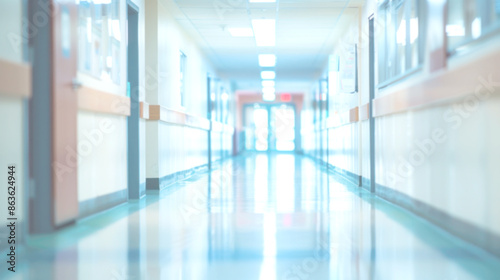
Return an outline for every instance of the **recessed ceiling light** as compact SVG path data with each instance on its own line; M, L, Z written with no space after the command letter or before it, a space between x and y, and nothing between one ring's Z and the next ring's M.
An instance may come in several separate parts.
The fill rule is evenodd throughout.
M261 74L261 78L265 80L271 80L275 79L276 75L275 71L262 71Z
M252 22L253 29L255 36L257 46L262 47L275 46L275 39L276 35L275 28L275 19L253 19Z
M269 94L264 93L262 97L264 101L270 102L275 101L276 97L277 96L273 93L269 93Z
M229 33L234 37L253 37L254 35L252 28L228 28Z
M277 1L275 0L249 0L250 3L274 3Z
M272 67L276 66L276 56L272 54L263 54L259 55L259 65L262 67Z
M262 86L265 87L275 87L275 81L271 80L265 80L263 81L262 82Z
M275 94L275 88L273 87L264 87L262 90L263 94Z

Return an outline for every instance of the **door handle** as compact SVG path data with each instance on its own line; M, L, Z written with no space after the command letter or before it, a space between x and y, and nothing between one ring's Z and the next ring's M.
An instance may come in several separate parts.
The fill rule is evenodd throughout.
M81 88L82 87L82 83L76 78L75 77L72 81L72 86L74 90L77 90Z

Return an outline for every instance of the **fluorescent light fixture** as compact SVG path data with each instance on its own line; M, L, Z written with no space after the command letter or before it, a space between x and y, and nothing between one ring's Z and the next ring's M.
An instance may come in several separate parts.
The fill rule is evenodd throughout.
M273 87L264 87L262 90L263 94L275 94L275 88Z
M269 93L269 94L264 93L263 96L263 100L269 102L275 101L276 97L277 96L273 93Z
M271 80L275 79L276 75L275 71L262 71L261 74L261 78L265 80Z
M274 3L277 1L275 0L249 0L249 3Z
M263 80L262 82L262 86L265 87L275 87L275 81L271 80Z
M253 19L252 22L253 29L255 36L257 46L264 47L275 46L275 39L276 35L275 20L273 19Z
M234 37L253 37L254 35L252 28L228 28L229 33Z
M275 67L276 65L276 56L272 54L263 54L259 55L259 63L260 67Z

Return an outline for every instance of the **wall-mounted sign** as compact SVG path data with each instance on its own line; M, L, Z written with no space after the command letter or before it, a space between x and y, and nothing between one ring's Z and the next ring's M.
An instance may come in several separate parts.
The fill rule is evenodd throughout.
M280 100L283 102L290 102L292 98L291 99L291 94L287 93L282 93L280 96Z
M345 55L340 59L340 88L341 92L348 93L353 93L357 92L357 46L354 44L346 49Z

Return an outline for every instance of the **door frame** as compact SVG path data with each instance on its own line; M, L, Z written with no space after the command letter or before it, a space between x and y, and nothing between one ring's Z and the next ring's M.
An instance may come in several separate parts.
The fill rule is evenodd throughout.
M140 178L140 116L139 93L139 11L139 7L131 1L127 0L127 23L128 27L127 42L127 76L128 88L130 95L131 107L131 111L130 115L127 119L127 136L128 176L128 199L140 199L145 193L145 186L141 189Z
M270 149L271 141L271 107L279 107L282 105L287 105L293 107L294 113L294 126L296 130L298 121L297 118L297 107L295 103L290 103L286 102L280 103L272 103L254 102L252 103L248 103L243 105L242 118L242 122L245 127L246 121L247 121L245 112L246 108L253 107L256 105L258 105L266 109L268 113L268 147L267 151L257 151L256 149L248 150L246 148L246 142L245 145L244 150L254 152L277 152L288 153L297 151L298 145L296 137L294 141L295 146L294 151L279 151L275 149ZM246 135L245 138L246 140Z
M375 47L374 20L375 16L373 14L368 17L369 29L369 108L370 146L370 190L373 194L376 190L376 179L375 160L376 156L375 151L376 144L375 133L375 120L373 114L373 103L375 96Z

